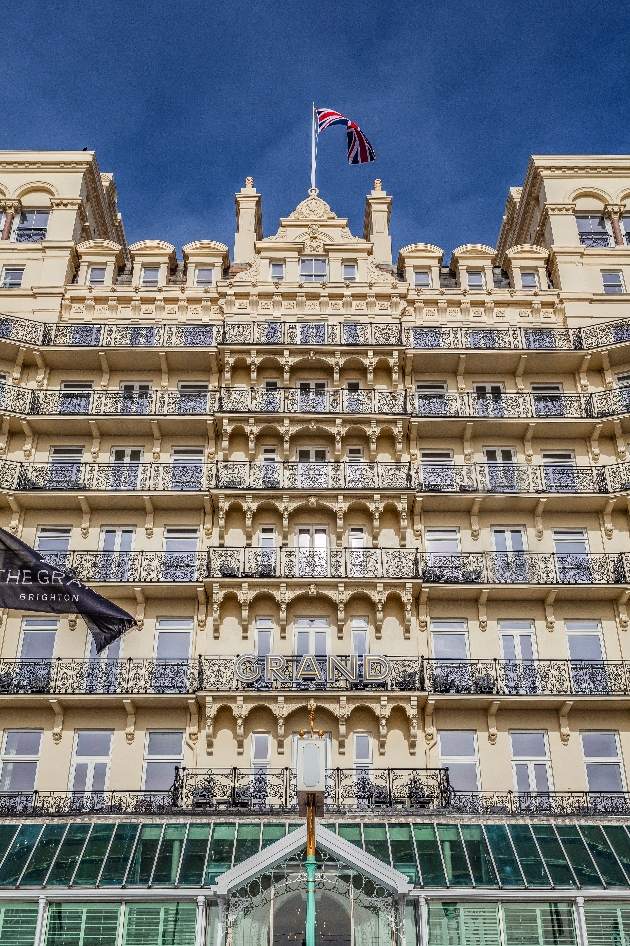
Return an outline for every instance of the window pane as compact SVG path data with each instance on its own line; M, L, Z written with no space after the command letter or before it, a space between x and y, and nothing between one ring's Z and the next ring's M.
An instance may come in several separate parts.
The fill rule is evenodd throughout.
M164 791L168 791L173 785L175 777L175 769L176 763L172 761L163 761L159 762L147 762L145 774L145 790L159 792Z
M196 919L197 908L195 903L187 902L179 902L165 905L143 903L127 904L125 912L123 946L195 946Z
M484 886L498 886L498 881L485 837L481 825L461 825L461 832L475 883Z
M173 886L177 878L183 843L186 833L186 824L167 824L164 829L153 873L152 885L161 886Z
M21 903L9 902L0 907L0 935L4 946L32 946L35 940L38 912L38 904L31 902Z
M180 868L179 881L179 886L201 886L202 883L210 834L210 824L191 824L189 828Z
M389 824L389 835L392 858L392 866L408 877L411 882L415 884L419 882L419 875L415 858L415 853L411 831L411 826L407 824L397 825Z
M446 757L468 757L475 758L475 740L473 731L453 731L443 730L439 732L440 748L440 755Z
M179 731L170 731L161 732L153 731L149 733L148 742L147 755L152 756L167 756L178 757L181 755L183 742L183 732Z
M65 826L61 824L48 824L44 828L27 869L20 880L20 886L41 886L45 880L53 860L65 833Z
M566 825L558 824L556 827L557 833L574 870L577 880L581 886L592 887L603 887L602 882L584 842L581 837L577 827L573 825Z
M618 754L616 737L614 733L590 732L592 733L582 733L582 745L585 758L617 758Z
M511 733L512 754L514 758L524 758L528 759L541 758L546 758L546 754L545 737L543 733L529 732L531 733L516 733Z
M129 870L125 880L126 886L144 886L149 883L162 831L162 826L158 824L145 824L141 826L140 834Z
M500 824L487 824L484 826L486 836L491 849L502 886L509 887L524 887L524 881L505 826Z
M77 742L76 757L82 757L87 756L108 757L110 752L112 733L108 731L79 731L77 738Z
M41 738L42 734L41 731L27 731L13 730L6 733L4 756L38 756L40 749Z
M422 875L422 882L424 886L445 886L446 881L434 826L429 824L413 824L413 830L417 853Z
M582 835L601 875L607 886L623 886L627 884L624 873L612 851L607 839L600 825L581 825L580 830ZM623 855L619 848L615 846L614 851L621 860Z
M120 886L124 878L139 828L139 824L118 824L114 834L99 882L101 886Z
M114 824L94 824L87 844L83 853L73 881L73 887L90 886L96 883L114 831Z
M609 946L609 944L618 944L618 946L625 946L630 939L630 903L606 903L596 902L592 903L586 902L584 906L586 926L589 946Z
M24 659L51 659L53 655L56 635L56 631L24 631L22 638L22 644L20 652L20 657Z
M388 865L390 864L390 857L385 824L380 824L364 823L363 827L365 851Z
M498 904L441 902L431 900L428 904L428 938L431 946L499 946L501 941L499 929Z
M0 774L0 792L21 792L30 793L34 790L37 766L37 762L3 762Z
M537 846L532 835L530 826L524 824L507 826L528 885L532 887L550 887L550 882ZM494 851L494 843L491 838L490 842ZM487 829L492 826L487 825Z
M232 862L235 834L235 824L215 824L213 829L212 838L209 850L205 881L206 886L214 883L216 877L227 870L232 866Z
M456 886L472 886L472 882L468 868L463 846L457 826L453 825L438 825L437 829L447 873L449 885Z
M576 946L576 936L573 919L573 905L562 901L561 903L507 903L503 905L505 946Z
M618 792L623 791L623 785L619 763L588 763L586 767L588 787L589 791Z
M60 847L52 869L46 882L48 886L65 886L69 885L90 830L90 824L69 824L68 830Z
M50 903L49 908L46 941L46 946L116 946L118 939L118 927L120 911L120 903L93 903L87 904L65 903Z
M42 830L42 824L24 824L20 828L0 869L0 886L15 886L33 850Z
M557 839L552 825L533 825L532 830L537 841L552 880L555 886L574 887L576 884L563 851Z
M450 782L452 787L457 791L468 792L478 791L477 771L475 763L463 763L446 760L445 764L448 764Z
M158 631L157 651L156 655L157 659L180 660L184 660L188 659L190 651L190 633L184 632L176 632Z
M467 634L438 633L433 632L432 636L433 646L433 655L435 659L467 660Z

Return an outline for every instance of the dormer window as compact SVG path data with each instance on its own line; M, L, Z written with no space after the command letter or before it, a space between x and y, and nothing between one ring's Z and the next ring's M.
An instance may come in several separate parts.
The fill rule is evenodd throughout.
M529 271L527 272L521 272L521 282L523 290L538 290L538 280L537 273L533 271Z
M467 270L467 277L468 289L473 290L485 290L485 280L483 271L475 270Z
M105 284L106 270L106 266L90 266L88 273L88 284L92 286L102 286Z
M414 284L416 289L431 289L432 287L430 270L416 270L414 273Z
M144 287L157 287L159 279L159 266L142 266L141 285Z
M343 282L355 282L357 278L357 264L354 262L343 262Z
M213 267L197 266L195 272L195 286L211 286L213 283Z
M284 281L285 277L285 266L284 262L280 261L271 261L271 281L275 282L279 282Z
M322 282L326 281L327 273L327 262L325 258L319 258L303 257L300 261L300 281L305 282Z

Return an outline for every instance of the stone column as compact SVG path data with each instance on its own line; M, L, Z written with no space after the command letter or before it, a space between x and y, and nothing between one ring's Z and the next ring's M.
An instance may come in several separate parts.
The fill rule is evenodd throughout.
M5 213L5 221L0 239L3 241L7 241L10 239L13 222L16 214L21 211L21 202L18 200L2 200L0 203L0 207Z
M610 220L613 232L615 243L617 246L625 244L624 236L622 232L620 219L626 206L622 204L607 204L604 209L605 217Z

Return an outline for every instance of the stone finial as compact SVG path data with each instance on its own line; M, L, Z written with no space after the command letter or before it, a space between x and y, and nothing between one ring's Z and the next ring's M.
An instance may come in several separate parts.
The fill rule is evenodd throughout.
M247 176L246 179L245 183L245 187L251 189L254 187L254 180L252 176Z
M374 182L374 188L372 188L376 191L381 191L382 189L382 180L377 178Z

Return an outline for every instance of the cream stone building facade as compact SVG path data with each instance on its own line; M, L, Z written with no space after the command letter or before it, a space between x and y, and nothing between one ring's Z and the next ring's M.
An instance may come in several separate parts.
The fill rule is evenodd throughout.
M100 923L103 944L140 943L142 896L176 932L148 941L183 944L252 938L271 946L299 933L284 871L286 912L250 890L255 913L244 909L243 889L274 866L260 860L268 844L279 844L277 865L295 856L294 742L315 702L315 726L327 738L329 781L321 856L379 884L398 905L377 915L350 919L321 942L401 939L440 944L516 941L538 943L594 943L610 929L630 936L630 906L612 905L630 879L629 599L630 595L630 157L611 156L532 157L523 187L510 189L496 248L470 242L445 255L429 242L412 243L393 256L389 231L392 200L378 179L367 199L361 237L314 191L263 237L262 198L250 177L236 196L235 250L209 238L177 248L156 238L127 246L112 175L101 173L92 152L1 152L0 157L0 524L136 616L137 627L97 658L81 618L4 610L0 632L0 847L0 894L24 912L25 943L63 943L60 930L105 900L84 886L133 888ZM113 882L90 865L126 864ZM74 831L73 866L60 873Z

